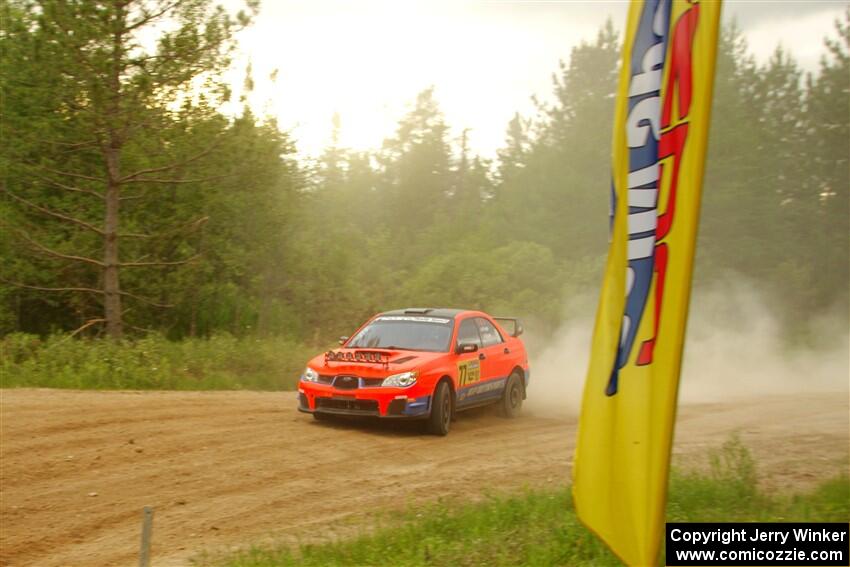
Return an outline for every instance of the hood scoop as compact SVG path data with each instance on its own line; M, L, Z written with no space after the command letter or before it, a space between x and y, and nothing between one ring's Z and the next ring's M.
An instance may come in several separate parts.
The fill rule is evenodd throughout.
M417 358L416 356L405 356L400 358L389 361L393 364L402 364L408 362Z

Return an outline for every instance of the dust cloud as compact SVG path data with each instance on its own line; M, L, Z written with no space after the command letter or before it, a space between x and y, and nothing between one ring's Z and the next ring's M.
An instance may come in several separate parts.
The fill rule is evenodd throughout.
M833 310L833 314L798 323L802 328L792 330L795 335L809 337L806 347L794 346L783 331L765 296L754 287L741 284L719 284L709 288L695 289L692 298L682 371L679 399L681 403L715 402L725 400L767 395L790 395L809 392L833 392L841 396L850 396L850 340L846 314L841 310ZM531 324L526 342L530 354L531 380L526 407L530 414L545 416L576 416L579 410L590 350L590 344L598 296L589 294L571 299L565 310L564 324L550 337L535 336Z

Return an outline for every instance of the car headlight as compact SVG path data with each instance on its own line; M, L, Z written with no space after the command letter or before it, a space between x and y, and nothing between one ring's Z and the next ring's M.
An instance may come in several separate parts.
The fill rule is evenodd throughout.
M416 383L418 375L418 372L414 371L410 371L389 376L382 382L382 386L389 387L408 387Z
M301 376L301 380L309 382L317 382L319 377L318 372L311 368L307 367L304 372Z

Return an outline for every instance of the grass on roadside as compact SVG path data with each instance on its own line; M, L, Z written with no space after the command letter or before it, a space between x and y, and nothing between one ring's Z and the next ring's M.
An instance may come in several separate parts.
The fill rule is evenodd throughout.
M87 389L134 389L213 390L234 389L293 390L307 361L315 354L315 350L286 338L238 338L228 335L217 335L210 338L170 341L161 336L153 334L141 339L120 341L70 338L66 335L56 335L43 340L33 335L11 334L0 339L0 387L33 387Z
M221 567L346 566L390 565L395 566L490 566L517 565L540 566L564 565L577 566L621 565L618 561L577 519L568 487L555 490L529 490L523 493L491 496L480 503L437 502L421 510L383 518L375 530L355 538L293 547L257 547L225 557L202 559L203 564ZM799 494L777 494L758 489L753 459L737 438L733 438L721 448L711 452L708 472L672 472L668 510L668 521L848 521L850 517L850 481L845 474L824 482L812 491Z

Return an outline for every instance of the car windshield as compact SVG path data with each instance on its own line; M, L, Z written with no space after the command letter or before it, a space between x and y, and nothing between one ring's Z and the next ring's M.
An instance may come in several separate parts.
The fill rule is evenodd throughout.
M379 316L362 329L347 342L346 348L386 348L440 352L448 351L453 326L451 319L432 317L394 316Z

